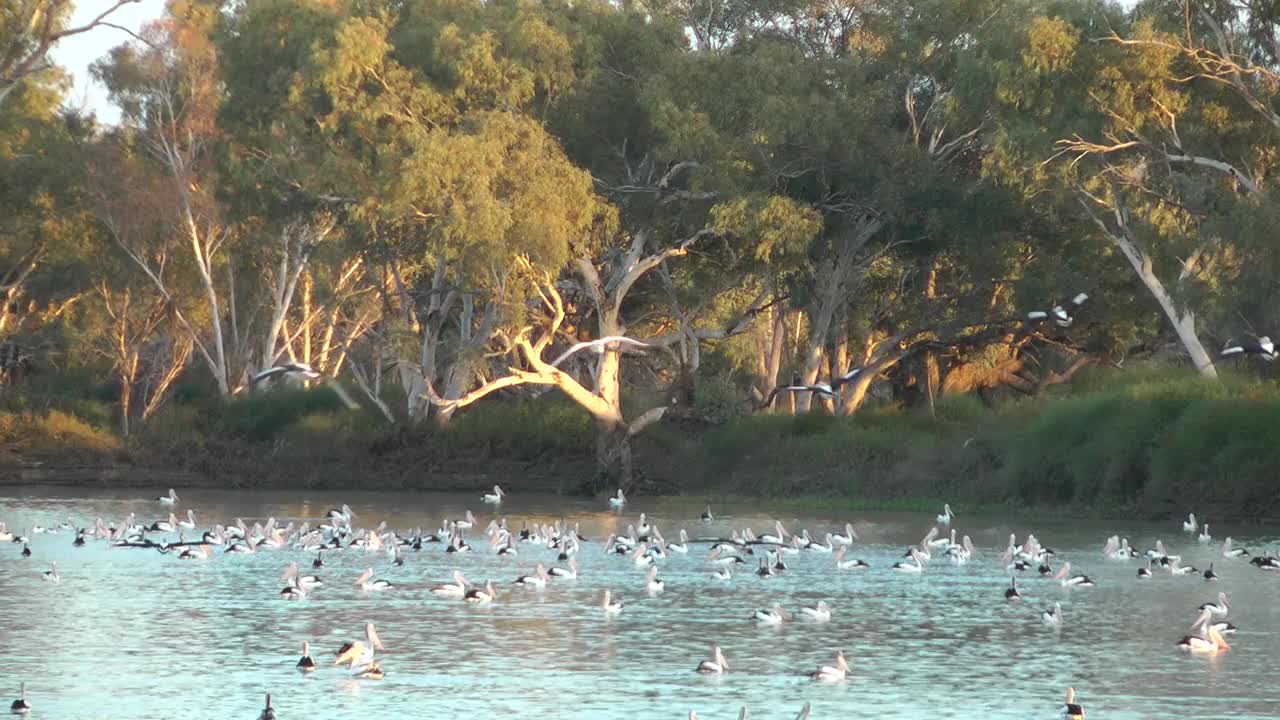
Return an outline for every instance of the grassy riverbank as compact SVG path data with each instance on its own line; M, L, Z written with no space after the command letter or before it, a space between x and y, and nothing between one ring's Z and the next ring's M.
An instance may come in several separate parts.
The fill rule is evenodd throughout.
M659 424L636 439L636 461L647 491L705 497L750 496L789 499L800 507L837 502L854 508L930 509L943 498L970 507L1058 509L1091 514L1177 515L1190 508L1221 519L1273 519L1278 483L1270 454L1280 443L1280 390L1273 384L1228 377L1214 384L1179 372L1099 371L1052 395L987 409L973 397L942 398L933 414L880 408L850 418L749 416L714 424L685 419ZM223 405L209 398L179 394L143 431L124 439L114 433L109 404L84 391L69 397L38 386L6 395L0 407L0 478L9 481L56 481L70 467L70 480L149 484L168 472L180 473L188 484L264 487L474 489L501 482L518 490L577 492L592 478L592 424L582 411L557 399L480 403L445 429L390 427L371 414L347 411L326 392L274 392Z

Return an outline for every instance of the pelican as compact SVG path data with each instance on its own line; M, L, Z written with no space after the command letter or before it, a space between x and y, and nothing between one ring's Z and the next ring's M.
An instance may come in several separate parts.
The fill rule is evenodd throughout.
M179 521L178 526L184 529L193 530L196 526L195 516L192 510L188 508L186 515L186 519Z
M646 589L649 595L654 595L663 592L665 588L665 582L657 577L657 568L650 566L647 576Z
M297 563L294 562L287 566L282 576L281 580L287 582L291 581L298 586L308 590L312 588L323 584L319 577L314 575L299 575Z
M725 581L731 580L732 576L732 572L728 566L724 566L716 569L712 574L712 578Z
M309 652L309 642L304 642L303 647L303 653L301 657L298 661L295 667L302 673L309 673L315 671L316 665Z
M840 570L855 569L866 569L870 567L865 561L859 559L845 560L846 551L846 547L841 547L835 554L834 559L836 567Z
M917 550L913 548L910 552L911 557L913 562L898 561L892 567L895 571L907 573L920 574L923 570L923 566L921 562L921 553Z
M463 597L470 587L469 581L462 575L460 571L455 570L453 573L453 583L447 583L435 586L430 590L434 594L449 597Z
M1193 566L1182 566L1180 560L1173 560L1169 566L1169 570L1172 575L1187 575L1196 574L1200 571Z
M782 545L786 543L787 534L781 522L775 520L775 527L776 535L767 533L759 537L759 542L767 544L775 544Z
M463 520L457 520L452 522L453 527L460 529L469 529L475 526L476 521L472 512L468 509L465 513Z
M1212 542L1212 537L1209 532L1209 523L1204 523L1201 531L1197 537L1198 543L1204 545L1208 544Z
M1217 581L1219 577L1213 568L1213 563L1211 562L1208 568L1203 573L1203 577L1205 581Z
M575 353L589 348L598 353L604 353L607 345L614 345L614 350L621 352L620 344L636 348L647 348L652 346L644 342L623 336L606 336L596 340L576 343L550 363L552 367L557 367Z
M57 569L56 562L52 562L50 569L41 574L44 580L56 583L60 582L60 578Z
M846 678L850 670L844 652L841 650L836 653L834 665L820 665L809 677L819 681L840 681Z
M361 677L367 677L371 679L381 679L382 673L380 668L373 658L375 650L385 650L372 623L367 623L365 630L366 638L363 642L359 640L345 643L337 654L334 665L348 663L351 670Z
M1183 532L1189 534L1195 534L1199 526L1194 513L1190 513L1187 520L1182 523Z
M26 699L25 682L20 682L20 694L19 698L13 701L10 708L12 714L21 715L25 715L31 712L31 706Z
M622 508L626 503L626 498L621 488L619 488L616 495L609 498L609 505L613 508Z
M707 505L704 510L701 514L700 519L703 522L711 522L714 518L709 505Z
M782 623L787 619L785 611L780 604L775 603L772 609L766 610L757 610L752 614L751 618L761 625L778 625Z
M729 665L719 646L713 646L711 658L701 661L695 671L702 673L712 673L717 674L725 672L729 669Z
M536 566L534 575L524 575L517 578L513 583L517 585L539 589L545 588L549 576L543 564L539 562Z
M1231 537L1227 537L1223 544L1221 553L1224 558L1241 558L1250 556L1250 552L1244 548L1237 548L1233 547L1233 541Z
M372 591L378 591L391 589L394 587L392 583L384 579L373 579L373 572L371 568L364 571L354 584L362 590L367 592Z
M1056 601L1053 610L1044 610L1041 614L1041 619L1044 624L1055 627L1061 627L1063 623L1063 618L1060 603Z
M1070 575L1070 563L1066 561L1053 578L1060 580L1063 587L1094 587L1095 583L1086 575Z
M547 573L553 577L568 579L576 579L578 576L578 566L574 557L570 557L568 561L568 568L552 567Z
M808 619L818 622L825 622L830 620L831 616L830 608L828 604L825 600L820 600L813 606L803 606L800 610L800 615Z
M1012 576L1010 578L1011 583L1009 588L1005 591L1004 596L1007 601L1014 601L1022 599L1020 594L1016 587L1016 578Z
M944 513L940 514L936 516L937 523L943 525L950 525L951 521L954 516L949 504L944 504Z
M492 492L482 495L482 502L489 504L500 504L506 494L498 485L495 485Z
M1201 604L1198 609L1204 612L1210 613L1211 617L1215 619L1225 617L1229 614L1230 608L1230 604L1225 592L1219 592L1217 602L1209 602Z
M487 581L484 588L473 588L467 591L463 598L467 602L474 604L488 604L496 599L496 593L491 582Z
M265 706L258 718L258 720L276 720L276 716L271 704L271 698L270 694L266 694Z
M603 600L601 607L606 615L615 615L621 613L623 606L623 602L620 595L615 599L609 590L605 590Z
M1062 720L1084 720L1085 716L1082 706L1075 703L1075 692L1073 688L1068 688L1066 700L1061 713Z
M1205 628L1206 636L1193 635L1185 636L1178 642L1178 648L1189 653L1208 654L1215 654L1223 650L1229 650L1230 646L1226 642L1217 628L1209 624Z
M1137 577L1140 579L1148 579L1152 577L1151 562L1149 559L1146 567L1139 568L1137 572Z
M679 536L680 539L678 543L669 543L666 545L666 549L671 552L682 554L687 554L688 550L688 536L686 530L680 529Z
M255 386L264 381L279 378L300 378L311 380L320 378L321 374L313 369L307 362L291 362L266 368L250 377L251 386Z
M846 523L844 527L844 533L837 532L829 535L831 542L840 545L849 545L859 539L851 523Z
M174 489L170 488L167 496L161 496L154 498L154 501L166 505L175 505L179 499Z

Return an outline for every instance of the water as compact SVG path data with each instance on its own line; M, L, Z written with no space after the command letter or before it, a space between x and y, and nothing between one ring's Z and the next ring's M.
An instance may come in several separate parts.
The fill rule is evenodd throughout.
M501 509L512 527L565 517L591 539L579 556L581 579L554 582L542 593L508 584L540 561L555 565L554 552L524 544L514 559L485 552L478 528L470 532L477 551L460 557L431 544L393 568L385 555L356 550L328 553L320 574L327 584L299 603L278 599L281 571L293 559L309 572L311 555L273 550L188 563L148 550L118 549L96 541L74 549L72 533L33 536L33 558L20 558L20 545L1 546L0 699L7 703L26 679L34 718L256 718L268 691L281 718L322 717L416 718L533 716L590 720L683 719L692 708L704 719L734 718L744 704L755 718L791 718L809 700L815 718L972 718L977 711L989 720L1056 717L1066 686L1073 685L1090 718L1274 718L1280 692L1272 674L1280 649L1279 577L1190 542L1175 524L1155 526L966 517L962 507L954 525L978 545L978 558L961 568L936 558L921 577L894 573L887 568L932 525L932 515L858 512L845 516L770 513L761 503L719 509L714 523L698 523L699 508L668 500L634 499L622 515L602 510L604 502L515 495ZM770 528L773 518L820 535L852 519L862 540L849 555L870 561L872 570L835 572L830 554L806 553L790 557L786 574L762 581L747 566L728 584L711 578L704 544L659 562L667 592L652 598L644 595L645 573L623 558L601 552L603 538L632 522L644 510L671 541L684 526L692 537L727 534L734 527ZM491 516L474 495L182 492L179 516L192 507L201 524L246 519L317 520L333 505L351 503L359 525L433 529L472 508L483 526ZM168 510L130 495L45 489L5 490L0 516L11 528L122 518L132 511L149 522ZM1065 589L1032 573L1022 575L1023 603L1005 603L1006 578L997 560L1010 532L1031 532L1098 583L1097 589ZM1158 572L1149 582L1135 579L1138 563L1102 559L1099 548L1111 533L1125 534L1142 551L1159 537L1201 569L1214 559L1219 583ZM1221 589L1231 596L1232 650L1214 657L1187 657L1174 647L1204 603ZM361 638L365 621L374 621L386 646L383 681L356 680L328 663L344 640ZM429 594L428 587L448 580L454 568L499 586L499 601L479 607ZM832 621L760 627L746 618L778 601L791 611L821 599L833 605ZM846 682L818 685L803 675L844 648L853 668ZM1274 532L1214 525L1212 530L1256 551L1277 546ZM692 671L714 643L722 646L732 670L720 678ZM366 566L400 586L389 592L364 594L350 584ZM625 593L626 609L609 619L597 607L605 588ZM1041 625L1039 612L1062 601L1066 624L1059 632ZM321 668L307 677L293 670L305 639ZM63 581L54 585L39 577L56 560Z

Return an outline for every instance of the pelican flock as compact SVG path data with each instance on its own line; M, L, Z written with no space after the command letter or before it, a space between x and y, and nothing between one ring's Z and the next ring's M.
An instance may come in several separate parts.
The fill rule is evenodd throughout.
M470 606L504 605L510 597L497 591L493 579L471 582L458 567L466 560L464 530L477 532L476 554L487 552L517 566L504 584L521 587L540 598L565 585L593 592L595 610L561 622L587 622L602 615L623 622L660 622L651 608L661 607L667 582L659 577L660 567L706 566L726 588L790 573L787 556L829 557L825 560L796 561L842 585L841 608L855 604L840 616L859 616L852 583L871 593L891 582L909 587L945 572L998 572L1008 584L992 583L989 597L978 599L1008 615L1060 630L1065 626L1063 605L1096 583L1030 533L1021 542L1012 534L1002 553L977 547L968 534L957 541L956 516L948 503L919 541L904 549L897 563L876 565L849 557L861 541L853 522L838 523L830 529L786 528L780 519L758 537L750 527L727 527L733 520L714 516L709 506L687 520L703 524L721 522L728 531L691 537L685 528L676 529L677 543L664 540L659 519L642 512L633 522L620 515L627 501L620 488L606 503L621 530L603 540L600 553L637 575L637 611L624 612L621 588L595 585L581 575L577 558L591 540L565 521L523 523L518 531L509 530L509 517L496 514L509 503L506 491L495 485L479 499L496 513L486 523L468 510L461 519L445 522L434 532L356 526L356 515L346 504L315 520L234 522L198 531L194 511L187 509L183 520L174 513L149 524L130 514L118 523L98 518L83 527L30 527L25 534L10 531L0 521L0 537L30 554L33 539L56 535L61 528L75 531L74 548L96 541L114 549L145 549L178 559L204 562L216 557L279 552L283 564L281 598L304 603L320 593L349 596L351 586L362 596L395 589L399 593L425 593ZM834 657L802 675L821 683L842 683L860 674L844 648L832 648L820 633L833 618L832 602L816 596L793 615L779 602L735 615L774 632L804 632L817 656L834 651ZM388 674L384 646L372 622L367 622L362 637L343 643L328 666L311 656L312 639L300 638L303 653L294 666L301 675L323 675L341 666L354 681L379 681ZM1200 605L1189 632L1172 646L1191 655L1216 655L1232 649L1224 637L1235 633L1230 596L1224 591ZM377 556L385 554L388 571L406 567L406 558L434 544L443 548L439 555L449 580L426 586L402 577L376 578ZM1192 579L1168 582L1218 581L1213 561L1202 574L1156 539L1136 577L1149 580L1156 569ZM324 570L325 558L357 556L354 565L365 568L351 584L338 582L331 591L317 574L303 574L289 552L312 562L312 569ZM1275 551L1255 555L1228 537L1213 554L1219 564L1274 572L1280 565ZM1141 557L1125 537L1111 536L1102 547L1102 561L1124 563ZM694 669L704 675L724 675L730 666L720 643ZM1190 514L1181 529L1196 545L1206 545L1207 527ZM1005 601L1021 601L1029 588L1033 598L1050 601L1049 609L1026 611L1023 602L998 603L1002 591ZM716 602L723 611L719 622L734 623L734 600L722 591ZM744 556L753 556L758 580L733 575L731 567L745 563ZM1070 688L1061 717L1083 718L1083 711ZM24 681L10 711L21 715L31 711ZM57 584L61 579L56 562L41 577ZM176 491L153 501L168 506L179 503ZM679 596L689 576L676 577L672 592ZM813 659L795 657L797 671ZM689 550L699 544L708 549L705 556ZM268 697L263 715L275 716ZM410 674L411 666L388 668ZM520 548L536 557L525 562ZM894 572L918 577L893 579ZM806 621L790 629L795 617ZM1022 573L1033 579L1019 584Z

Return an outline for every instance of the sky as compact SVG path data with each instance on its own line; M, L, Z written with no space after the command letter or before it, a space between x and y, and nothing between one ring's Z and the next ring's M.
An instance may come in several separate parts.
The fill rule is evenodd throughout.
M105 89L91 80L89 66L115 46L130 40L129 35L112 28L100 27L89 32L67 38L55 46L51 54L55 62L73 73L75 86L68 99L69 104L94 111L102 122L114 123L118 121L118 114L108 101ZM124 6L110 16L109 21L136 31L146 22L159 18L163 12L164 0L143 0L139 3ZM113 4L115 0L76 0L72 26L84 25Z

